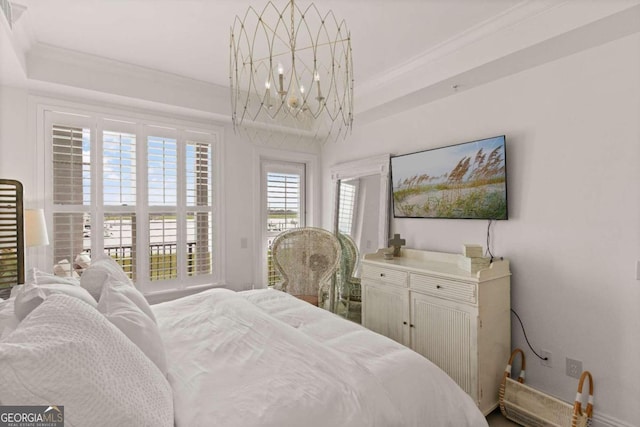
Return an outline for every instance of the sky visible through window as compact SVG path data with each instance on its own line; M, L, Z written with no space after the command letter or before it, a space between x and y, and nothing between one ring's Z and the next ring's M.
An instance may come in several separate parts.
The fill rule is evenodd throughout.
M105 131L103 142L103 174L104 204L110 206L135 205L136 185L136 140L135 135L117 132ZM150 206L177 206L177 141L173 139L157 137L148 137L148 185ZM186 186L188 190L195 191L197 182L202 183L202 177L197 176L203 173L202 164L211 165L211 155L208 151L205 158L197 158L197 148L208 145L200 143L189 143L185 152L186 160ZM90 133L89 129L83 129L82 139L83 163L87 166L91 165ZM90 204L91 194L91 175L88 167L83 176L83 198L85 206ZM119 192L110 190L118 182Z

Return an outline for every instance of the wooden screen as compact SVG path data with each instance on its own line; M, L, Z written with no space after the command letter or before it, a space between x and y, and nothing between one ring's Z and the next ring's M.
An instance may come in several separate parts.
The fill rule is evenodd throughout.
M23 237L24 233L23 210L23 188L21 182L14 180L0 179L0 296L6 293L9 288L16 284L24 283L24 241Z

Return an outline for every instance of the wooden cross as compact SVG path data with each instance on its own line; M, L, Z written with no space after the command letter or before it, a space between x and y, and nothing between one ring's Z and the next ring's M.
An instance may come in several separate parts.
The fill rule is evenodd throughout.
M396 256L400 256L400 254L401 246L406 244L406 240L401 238L400 239L400 234L394 234L393 238L389 240L389 246L393 246L394 250L393 255Z

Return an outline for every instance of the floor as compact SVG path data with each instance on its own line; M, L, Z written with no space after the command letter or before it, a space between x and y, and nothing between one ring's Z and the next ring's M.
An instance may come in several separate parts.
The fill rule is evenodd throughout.
M490 427L504 427L519 426L519 425L505 418L501 413L499 409L497 409L487 416L487 420Z

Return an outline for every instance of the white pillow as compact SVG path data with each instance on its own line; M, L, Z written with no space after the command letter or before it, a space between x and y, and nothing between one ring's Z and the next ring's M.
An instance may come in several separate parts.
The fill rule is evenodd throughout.
M104 288L107 286L111 286L110 292L114 292L121 293L130 300L151 319L155 323L157 323L155 316L148 302L142 293L136 288L128 283L121 282L108 278L103 288L103 291L101 295L104 294Z
M21 285L23 288L21 292L17 292L14 305L15 314L18 319L22 320L46 299L51 295L56 294L65 294L79 299L94 307L97 306L96 302L88 292L83 288L66 284L52 283L54 284L45 284L39 285L29 284Z
M13 333L0 342L0 400L3 405L49 405L55 402L65 406L66 426L174 426L172 390L166 379L143 353L97 311L78 299L64 295L52 295L46 300L23 321Z
M50 284L55 283L71 285L76 286L80 286L79 278L73 277L63 277L41 271L36 268L32 268L27 272L26 283L33 284Z
M81 277L80 282L81 286L84 288L98 301L104 285L109 278L119 282L127 283L133 286L130 280L119 264L109 256L103 255L102 257L93 260L90 266L84 272Z
M167 366L165 349L157 326L154 320L147 315L130 299L123 293L118 291L124 286L129 286L115 282L108 282L103 288L98 305L98 311L104 314L106 318L122 331L132 342L138 346L151 361L153 361L160 371L166 376L167 371Z

